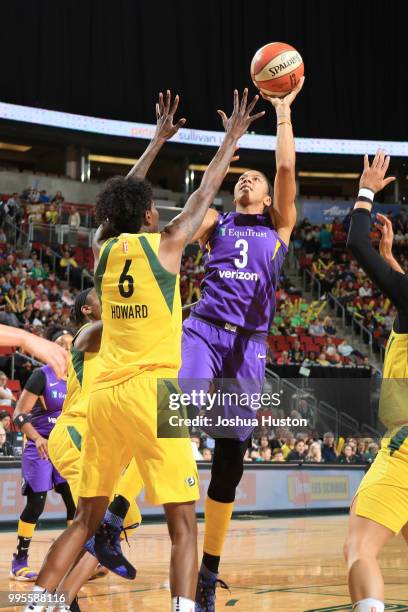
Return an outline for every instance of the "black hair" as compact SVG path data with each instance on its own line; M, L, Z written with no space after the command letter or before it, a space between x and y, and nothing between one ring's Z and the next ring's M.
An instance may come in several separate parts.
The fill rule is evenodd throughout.
M72 331L69 329L64 328L58 325L55 325L48 328L45 335L45 338L53 342L54 342L60 337L63 335L70 334L72 335Z
M96 220L99 225L108 223L114 235L118 235L126 232L137 233L143 224L145 212L151 208L152 198L152 188L150 183L146 180L138 180L121 176L115 176L108 180L102 190L98 195L96 201Z
M86 303L87 298L89 294L93 289L93 287L88 288L82 291L76 296L74 304L71 310L70 317L73 322L77 325L81 326L86 323L86 318L82 311L82 308Z

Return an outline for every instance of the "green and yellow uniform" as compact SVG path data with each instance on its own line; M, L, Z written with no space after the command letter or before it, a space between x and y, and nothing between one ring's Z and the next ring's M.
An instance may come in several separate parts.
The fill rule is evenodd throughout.
M67 394L61 414L58 418L49 438L48 445L48 450L51 461L68 483L76 506L78 501L81 469L81 455L82 441L87 429L87 415L89 404L90 392L98 370L98 353L91 353L78 350L75 346L75 340L81 331L90 325L90 323L83 326L75 336L70 356L67 385ZM125 521L125 526L141 522L141 515L135 499L143 487L143 483L136 465L133 460L124 472L117 480L114 492L123 496L129 501L130 505Z
M181 325L182 317L178 275L170 274L160 264L158 257L161 234L124 234L106 241L101 248L99 262L95 275L95 285L101 299L103 330L97 373L93 385L88 413L88 431L85 437L84 454L80 495L86 497L111 495L117 473L134 457L144 483L147 499L154 504L190 502L199 498L197 469L193 456L189 438L157 438L157 391L159 378L176 379L181 362Z

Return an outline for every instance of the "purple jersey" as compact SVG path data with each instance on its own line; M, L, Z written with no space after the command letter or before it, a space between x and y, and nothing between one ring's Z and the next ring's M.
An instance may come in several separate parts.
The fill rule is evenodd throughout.
M202 297L193 312L204 317L233 324L253 332L267 332L274 317L276 306L276 291L284 259L287 253L287 247L280 239L267 213L254 215L232 212L220 214L216 227L207 242L208 253L206 259L205 276L201 285Z
M57 418L61 413L62 408L66 395L66 388L67 384L65 380L58 379L50 366L44 366L41 369L45 377L45 387L42 395L43 401L40 398L36 403L31 413L31 423L42 437L48 438L50 433L54 426Z

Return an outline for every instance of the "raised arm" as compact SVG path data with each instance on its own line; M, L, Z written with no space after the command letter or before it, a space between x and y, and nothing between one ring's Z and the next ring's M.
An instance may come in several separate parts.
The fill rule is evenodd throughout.
M247 106L248 90L245 89L240 103L238 92L234 90L234 107L233 112L227 123L225 136L222 144L204 174L199 188L190 196L185 205L183 211L163 229L159 252L159 259L166 269L174 273L179 271L182 252L184 248L193 238L202 224L209 207L218 191L237 147L238 140L247 130L253 121L264 115L263 111L252 116L250 114L258 99L257 95Z
M382 151L378 151L370 167L367 154L364 159L364 170L360 180L360 192L352 214L347 242L347 246L361 267L376 285L393 303L397 308L406 309L408 302L408 277L390 265L372 245L370 236L371 224L371 213L374 195L395 179L395 177L384 178L388 168L390 159Z
M146 176L151 166L165 142L171 139L186 122L185 118L180 119L176 124L173 123L174 117L178 107L179 101L179 95L175 96L173 103L171 103L171 92L167 89L165 101L162 91L159 95L159 100L156 104L156 116L157 122L155 134L144 153L126 176L138 179L143 180Z
M394 236L393 227L390 219L381 213L377 213L377 218L380 222L374 223L375 227L381 232L381 238L379 248L380 254L383 259L387 263L396 271L400 273L405 274L403 269L393 255L392 250Z
M273 204L270 208L270 213L274 226L283 242L288 245L292 231L296 223L296 209L295 205L296 189L295 163L296 159L295 145L291 119L291 105L303 86L304 78L303 76L294 90L283 98L270 98L263 96L275 107L277 119L276 162L276 172L274 184L274 193Z

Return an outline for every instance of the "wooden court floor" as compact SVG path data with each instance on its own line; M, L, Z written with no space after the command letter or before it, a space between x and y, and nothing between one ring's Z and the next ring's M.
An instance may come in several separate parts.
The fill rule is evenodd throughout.
M345 569L342 557L342 546L347 516L272 519L257 518L234 520L227 540L221 576L229 584L231 591L218 591L217 611L258 612L336 612L351 610L347 593ZM138 569L138 576L134 582L123 581L111 575L87 584L80 593L80 606L82 611L109 610L121 612L168 612L170 608L168 584L169 542L165 524L147 524L141 526L130 540L129 557ZM408 550L402 538L397 536L384 550L380 561L385 579L387 609L408 612ZM13 582L8 576L10 560L15 544L15 536L11 533L0 533L0 591L31 589L27 583ZM59 531L36 531L31 547L30 557L33 568L37 569L50 544ZM203 527L201 522L199 529L201 547ZM3 608L16 611L22 608Z

